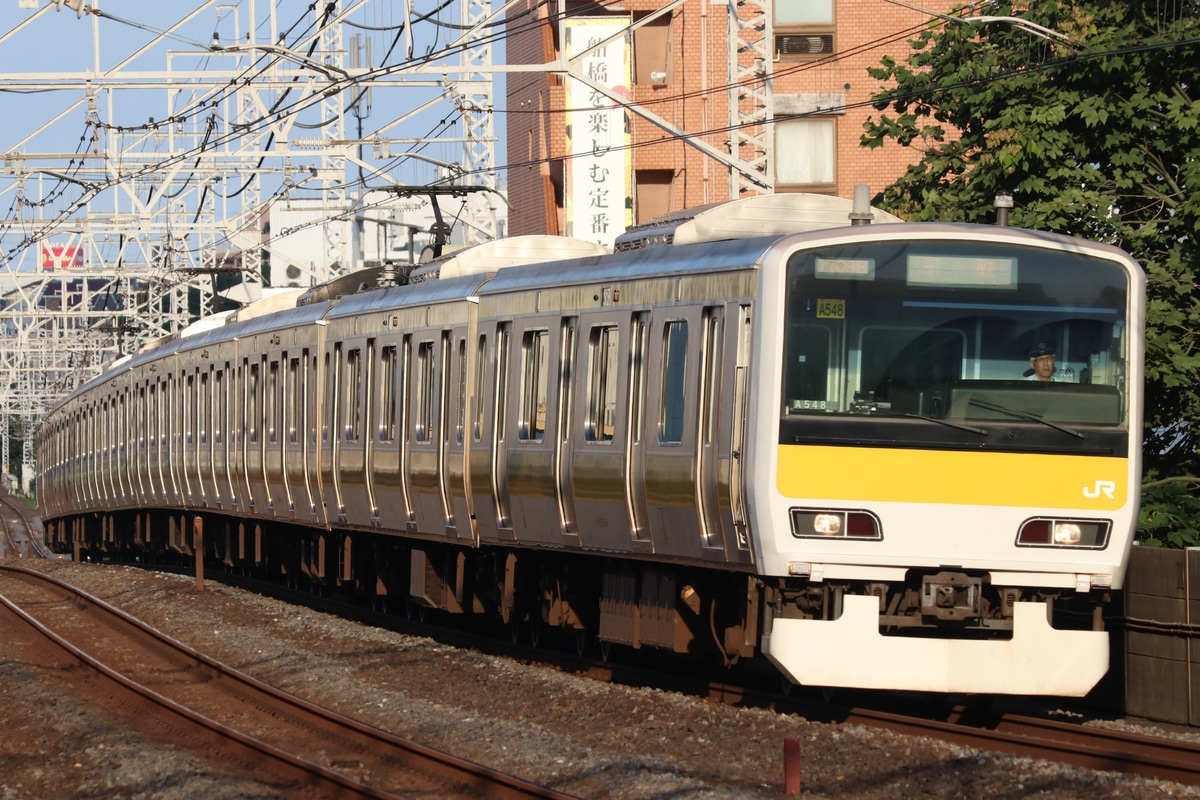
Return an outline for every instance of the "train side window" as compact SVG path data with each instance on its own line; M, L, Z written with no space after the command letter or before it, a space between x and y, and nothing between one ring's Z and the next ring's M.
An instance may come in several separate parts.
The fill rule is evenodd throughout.
M199 413L198 425L199 443L208 444L208 431L211 424L212 408L209 376L207 372L202 372L199 377L199 401L197 405Z
M381 358L380 383L380 407L382 414L379 432L379 438L381 442L393 442L396 438L396 422L397 418L396 387L397 349L395 345L383 346L380 352Z
M288 373L286 377L292 401L289 417L286 421L287 435L287 441L292 444L298 443L300 436L300 426L303 420L304 404L306 394L300 358L291 358L288 363Z
M344 433L346 442L359 441L361 431L360 401L362 362L361 351L358 347L347 351L345 382L345 404L344 408L345 420Z
M336 414L336 399L338 395L338 386L341 376L340 364L341 344L335 342L335 352L336 358L332 359L328 350L324 355L325 362L324 367L325 374L329 377L329 389L326 398L331 398L329 414L323 416L321 423L322 427L321 440L324 445L330 441L330 431L332 415Z
M458 365L458 392L455 437L457 444L462 444L464 440L467 416L467 378L468 374L466 338L459 338L457 351Z
M223 444L223 434L227 412L227 398L224 378L226 370L218 369L214 371L214 414L212 419L213 439L215 444Z
M275 360L269 362L267 375L266 398L266 415L265 422L267 442L274 444L277 440L277 432L279 427L279 396L280 392L279 379L279 361Z
M547 408L547 383L549 359L549 332L545 330L525 331L522 342L523 368L522 380L521 413L518 429L518 439L528 441L543 441L545 433Z
M588 392L585 425L585 436L587 441L605 443L613 441L616 418L619 332L615 325L593 326L589 338L589 361Z
M686 397L685 392L685 369L688 339L687 321L671 321L664 326L664 349L661 396L661 403L659 411L659 442L663 444L681 444L683 435Z
M185 443L189 445L193 443L193 428L192 424L193 406L192 398L194 397L195 389L195 375L189 374L186 379L186 390L183 397L183 428L185 432Z
M433 442L432 418L434 399L434 341L423 341L418 344L417 355L417 382L416 386L417 396L417 415L415 421L415 441L423 443Z
M509 360L511 323L504 323L498 326L497 337L496 401L496 409L495 420L497 442L503 442L506 435L509 377Z
M246 398L247 408L246 423L248 427L247 434L248 443L256 443L258 439L259 407L259 363L252 363L248 365L246 391Z
M482 439L484 422L484 388L488 355L486 334L479 336L476 358L476 369L474 389L472 401L472 440L479 443Z

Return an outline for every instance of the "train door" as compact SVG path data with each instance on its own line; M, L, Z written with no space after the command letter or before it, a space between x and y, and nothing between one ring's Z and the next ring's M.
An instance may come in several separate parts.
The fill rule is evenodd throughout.
M660 555L700 556L707 539L704 498L698 490L709 466L702 462L702 423L707 412L702 412L705 376L703 359L705 331L710 324L700 306L684 309L656 323L652 332L651 376L649 383L649 409L656 419L655 433L647 443L645 460L647 501L655 552Z
M116 399L109 385L106 389L106 394L102 402L102 416L101 431L103 440L105 505L110 508L119 505L119 476L116 459L116 441L119 431L116 421Z
M159 439L161 428L159 394L160 386L157 379L148 380L148 419L149 423L148 438L149 445L148 452L148 461L149 465L148 474L149 496L151 504L158 505L162 500L162 488L161 465L159 453L160 447Z
M401 354L406 348L399 346L396 340L381 342L378 351L377 380L373 388L377 395L374 405L377 417L374 429L377 440L369 466L380 527L392 530L407 530L410 516L401 466L401 442L406 431L404 398L405 374L402 364L408 364Z
M246 415L245 392L248 368L244 359L239 359L235 353L235 359L230 377L228 452L231 483L230 505L232 509L240 509L242 513L248 512L248 495L245 468L245 439Z
M411 455L414 432L412 417L413 376L415 352L412 334L405 334L402 339L397 367L397 406L400 414L397 421L399 442L399 472L398 481L401 493L404 526L411 531L417 530L417 520L413 496L413 489L409 481Z
M564 321L558 326L547 325L546 319L517 323L514 329L514 376L508 388L515 406L515 433L507 445L505 470L511 506L513 528L520 540L560 545L565 524L571 525L566 531L574 532L574 519L564 516L574 508L567 509L564 504L560 466L558 460L562 402L567 395L561 390L563 369L563 341L569 330L573 339L573 322Z
M623 466L624 491L631 538L633 542L651 542L651 531L646 494L646 406L648 371L648 355L650 331L650 313L644 311L634 313L631 326L629 360L630 366L627 399L626 455Z
M360 387L358 392L364 429L361 437L362 441L363 463L360 474L365 488L366 499L365 506L362 510L368 513L369 523L376 526L380 525L378 503L370 468L374 455L376 436L375 437L377 411L374 387L377 379L375 371L376 361L376 339L368 339L364 358L360 370Z
M366 394L363 383L369 379L369 355L374 340L364 342L359 340L338 343L339 356L339 384L335 436L336 445L334 474L338 500L337 505L340 522L362 526L368 525L374 512L374 505L367 491L366 478Z
M199 422L199 464L198 468L202 501L204 506L214 508L219 505L215 467L215 452L214 397L214 370L211 364L205 363L199 374L199 393L197 406Z
M261 440L262 414L262 386L260 357L256 354L245 362L246 378L244 390L245 426L245 440L243 450L247 495L246 508L252 513L264 514L267 507L267 495L263 480L263 444Z
M320 423L324 398L322 392L322 382L323 374L320 369L320 359L312 350L320 352L321 340L319 335L317 346L311 350L307 348L303 350L303 360L301 368L305 383L305 395L303 401L303 413L301 431L304 443L304 479L306 490L306 498L309 505L308 512L316 521L328 522L323 512L322 492L319 469L319 458L320 446L318 430ZM318 332L323 332L324 328L319 326Z
M701 345L699 350L700 362L698 366L700 385L698 408L697 462L694 493L699 514L701 543L704 548L723 548L722 529L718 497L718 469L720 458L719 424L721 419L722 381L721 365L724 359L724 309L720 307L704 308L701 321Z
M468 488L471 495L470 506L474 516L476 529L480 537L493 538L497 529L497 511L494 492L493 449L495 434L495 390L494 337L481 330L476 338L472 360L473 377L468 402Z
M285 386L282 401L284 405L284 418L282 434L284 441L284 486L287 496L287 511L294 516L307 517L313 513L312 501L307 479L307 455L308 443L307 420L307 402L309 394L307 365L309 358L309 350L305 348L299 356L292 354L286 358Z
M341 518L343 514L336 470L336 462L340 448L339 438L336 434L340 408L340 387L342 379L342 346L340 342L335 342L324 350L324 371L327 378L324 388L325 397L321 417L321 444L319 456L319 471L327 519L332 522Z
M729 405L731 417L728 450L729 456L728 483L724 487L729 497L729 516L726 540L726 554L729 561L749 561L752 557L749 536L748 516L745 501L745 477L744 466L747 460L745 433L748 427L749 402L751 385L750 362L752 339L752 312L750 306L739 305L737 325L731 327L732 350L737 355L734 364L731 401Z
M451 331L427 331L416 334L413 361L409 379L412 389L409 394L411 433L408 443L407 474L417 529L429 533L444 534L452 521L442 473L445 462L445 439L440 429L447 423L447 384Z
M511 359L512 323L499 323L490 349L485 335L480 335L476 386L475 421L472 433L472 486L480 488L475 497L475 517L481 539L512 540L516 536L513 530L508 478L505 471L508 460L509 430L509 395L511 380Z
M263 426L261 431L263 448L263 482L266 488L266 505L264 510L278 515L287 513L287 491L284 474L284 438L282 432L285 384L285 375L280 363L286 363L287 351L280 353L270 353L264 357L265 383L263 390Z
M468 446L468 412L475 374L470 368L467 329L453 331L451 343L452 353L450 360L451 389L447 394L449 424L443 426L444 459L440 473L443 477L444 491L448 498L448 527L452 527L459 540L473 540L473 533L469 470L467 458Z
M94 502L96 494L93 484L96 467L95 443L93 439L94 421L94 404L85 402L81 415L80 436L82 444L82 480L83 489L82 496L86 506L91 506Z
M146 412L147 398L147 390L144 384L139 383L134 387L133 412L133 427L132 440L134 444L134 450L133 455L136 491L138 503L146 503L148 496L148 421Z
M578 356L576 348L578 318L570 317L563 319L560 325L559 361L555 423L556 435L553 443L556 493L560 533L570 538L563 543L578 543L579 537L572 463L576 377Z
M627 512L625 465L630 442L628 404L621 399L628 396L630 375L626 367L630 353L629 344L630 329L609 313L581 316L579 375L575 383L580 394L575 414L577 434L572 451L573 476L576 480L574 494L581 542L590 547L609 549L628 549L631 530Z
M164 498L168 504L184 505L183 469L186 460L182 458L183 404L191 401L183 392L182 370L178 373L168 373L164 378L160 400L162 407L162 432L160 454L163 465L164 487ZM190 467L194 475L194 461Z
M116 410L117 440L117 465L119 488L118 496L126 506L133 499L131 490L129 464L129 446L128 391L127 387L121 386L114 400Z
M226 403L227 403L226 376L228 364L212 367L212 387L210 431L212 446L212 505L221 509L229 498Z
M167 459L180 474L178 482L184 505L194 505L198 498L193 494L192 483L192 468L191 463L196 451L194 417L195 373L189 369L181 378L180 407L178 411L182 421L179 426L172 425L171 439L176 457ZM181 499L176 497L177 502Z

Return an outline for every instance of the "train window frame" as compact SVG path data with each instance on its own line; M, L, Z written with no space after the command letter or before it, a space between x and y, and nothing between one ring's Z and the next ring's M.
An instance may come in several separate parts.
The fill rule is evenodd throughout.
M196 391L195 378L195 373L188 373L186 376L186 386L183 395L182 426L184 433L184 444L189 445L193 445L193 423L194 405L191 401Z
M468 375L467 340L465 336L460 336L456 350L459 364L458 375L458 395L457 399L458 405L456 416L455 439L456 444L460 445L464 444L467 420L468 388Z
M616 433L620 348L620 329L618 325L610 323L592 325L589 331L588 346L589 361L588 388L584 425L585 441L591 444L612 445Z
M328 379L329 388L326 396L330 403L329 413L322 416L321 421L321 444L326 445L330 444L331 427L335 426L334 416L336 412L337 399L338 395L337 385L340 380L340 365L341 343L337 341L334 345L333 356L327 349L324 355L324 372Z
M246 366L245 389L245 395L247 406L245 418L246 422L246 429L245 433L247 443L254 444L258 442L259 421L259 365L257 361L252 362L247 359Z
M436 347L435 340L427 339L417 342L415 371L416 369L416 412L414 420L414 442L428 444L434 441L433 421L434 387Z
M522 334L522 377L520 414L517 433L517 440L527 442L543 442L545 438L548 410L548 385L550 350L550 332L548 328L526 329Z
M200 444L209 444L209 431L212 412L211 393L211 385L209 381L209 372L207 370L199 372L198 397L197 407L198 411L197 423L198 439Z
M683 442L687 414L686 393L689 327L687 319L672 319L664 322L662 336L662 363L660 375L660 399L657 429L658 444L666 446L680 446ZM682 338L678 340L672 334L676 331L682 332ZM677 379L672 379L673 373L677 373Z
M288 444L298 444L301 436L300 428L303 417L306 394L305 390L305 379L300 366L303 358L296 356L288 357L288 367L286 378L292 400L291 413L285 421L287 440Z
M346 350L345 357L343 418L342 423L344 441L348 443L359 442L361 435L361 411L360 407L362 370L362 351L360 347L354 347Z
M486 381L488 358L488 338L486 333L481 333L477 339L475 384L473 388L471 416L472 420L472 441L479 444L482 440L485 422L484 389Z
M279 416L281 411L280 395L281 391L280 382L280 360L276 358L268 360L265 396L265 412L264 423L266 442L272 444L277 443L280 424Z
M496 411L495 416L496 424L495 437L497 446L506 441L507 431L510 375L509 371L511 355L512 322L504 322L497 325L497 342L495 394ZM506 515L500 514L500 518L507 519Z
M396 383L398 362L398 350L396 344L385 344L380 350L380 402L381 415L378 438L381 443L391 443L396 441L397 399Z
M214 369L213 374L214 378L213 385L214 400L212 424L214 445L223 445L223 435L227 413L227 395L224 378L228 365L224 368Z

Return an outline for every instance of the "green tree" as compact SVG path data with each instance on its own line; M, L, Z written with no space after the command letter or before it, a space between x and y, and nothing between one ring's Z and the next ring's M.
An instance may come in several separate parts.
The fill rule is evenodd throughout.
M968 13L1018 17L1021 21L948 20L915 39L908 59L885 58L870 74L894 86L873 98L879 116L868 121L862 143L873 148L890 139L919 150L922 158L875 200L898 215L919 220L991 221L995 194L1013 194L1012 224L1113 243L1140 260L1148 277L1143 506L1139 536L1146 544L1200 545L1200 290L1197 283L1200 240L1200 2L1049 0L1018 7L1002 1Z

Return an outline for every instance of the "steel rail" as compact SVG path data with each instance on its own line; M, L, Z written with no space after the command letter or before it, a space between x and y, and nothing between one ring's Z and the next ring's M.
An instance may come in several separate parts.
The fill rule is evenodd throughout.
M360 750L403 765L407 769L430 777L463 796L493 798L540 798L546 800L578 800L570 795L523 780L391 734L262 683L175 640L93 596L51 576L21 567L0 566L0 571L30 583L39 583L71 598L73 604L96 610L112 628L127 631L131 639L150 642L152 647L170 659L185 665L205 683L227 683L250 703L272 708L285 707L287 715L314 729L333 731L333 736L354 743ZM280 773L306 786L319 786L323 794L333 797L394 799L398 795L370 786L204 716L108 667L0 595L0 605L7 617L18 622L75 663L89 669L114 691L132 697L140 707L166 714L205 734L205 738L235 748L241 755L261 764L265 757Z

